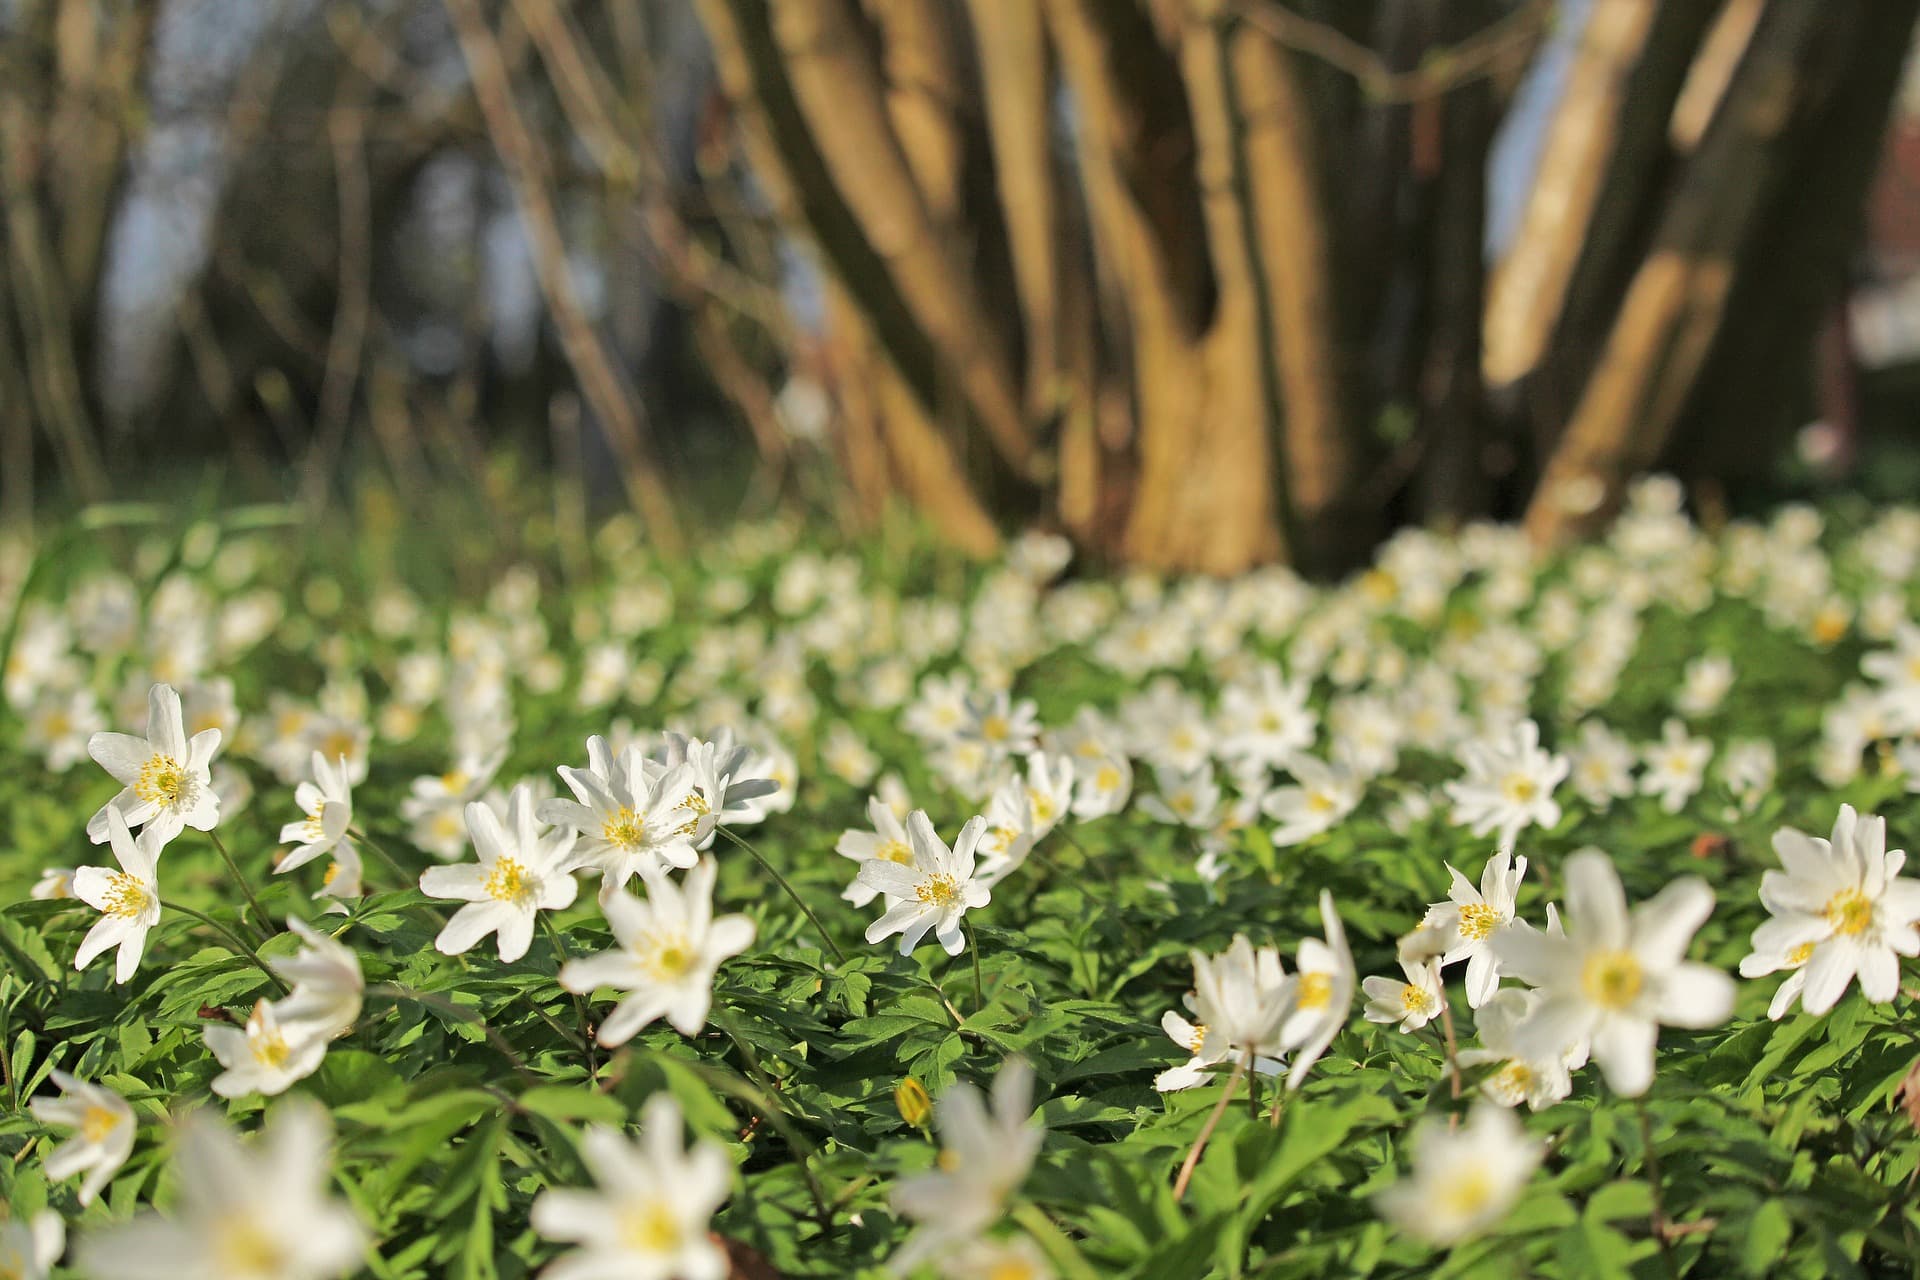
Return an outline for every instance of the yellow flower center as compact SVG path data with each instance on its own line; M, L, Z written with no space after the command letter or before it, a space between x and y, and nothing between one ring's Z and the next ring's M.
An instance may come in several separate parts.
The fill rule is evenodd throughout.
M1517 1103L1524 1099L1533 1086L1535 1077L1533 1071L1524 1063L1518 1060L1511 1060L1490 1080L1490 1086L1495 1095L1511 1103Z
M1857 889L1845 889L1831 897L1824 910L1824 915L1836 934L1847 936L1856 936L1867 931L1873 923L1875 904Z
M700 818L711 814L711 804L704 792L695 789L679 807L680 811L696 815L676 830L676 834L684 836L693 834L698 830Z
M921 903L941 907L952 907L961 901L960 887L953 877L946 875L934 875L921 882L916 889L916 896Z
M1105 765L1095 773L1095 787L1102 791L1111 791L1117 789L1120 782L1120 771L1112 765Z
M1538 795L1538 785L1532 777L1523 774L1515 773L1507 776L1503 785L1504 793L1509 800L1517 804L1531 803Z
M985 1273L984 1280L1039 1280L1040 1273L1030 1261L1017 1257L1008 1257L993 1261Z
M151 896L142 882L132 875L124 872L111 872L103 910L110 916L130 919L138 916L147 910L151 903Z
M336 730L329 733L323 740L321 746L322 754L329 760L337 760L343 757L350 757L354 755L357 745L354 735L345 730Z
M135 794L143 801L167 807L177 806L192 793L193 781L182 764L170 755L156 753L144 763L134 784Z
M669 938L655 944L645 958L645 965L657 979L671 980L683 977L691 970L695 958L693 950L681 938Z
M1459 1218L1472 1218L1484 1212L1493 1199L1494 1189L1492 1179L1485 1170L1476 1168L1456 1174L1439 1193L1440 1207L1447 1215Z
M1478 941L1486 939L1492 931L1504 922L1502 913L1491 905L1483 903L1470 903L1461 905L1459 929L1461 936L1469 940Z
M997 714L986 716L982 723L981 728L982 736L991 741L997 742L1006 739L1010 732L1010 725L1006 718Z
M1331 975L1324 972L1302 973L1299 979L1297 1005L1300 1009L1315 1010L1327 1008L1331 1001L1333 985Z
M331 887L341 872L341 864L337 861L330 861L323 877L323 887Z
M1610 950L1592 953L1584 962L1581 976L1582 988L1590 999L1608 1009L1620 1010L1632 1005L1644 986L1644 973L1636 957L1631 952Z
M668 1204L660 1200L649 1200L627 1206L620 1219L620 1235L623 1244L638 1252L665 1256L677 1251L682 1238L680 1223Z
M1336 800L1326 792L1317 789L1307 791L1306 804L1309 810L1316 814L1325 814L1333 812L1337 807Z
M537 882L520 862L510 857L501 857L495 863L484 883L484 891L494 899L524 906L531 898L537 886Z
M1178 792L1169 797L1168 803L1171 810L1183 817L1191 815L1196 806L1195 799L1190 793Z
M605 820L602 831L603 838L618 849L630 851L639 848L645 843L645 823L630 806L622 806Z
M1426 991L1415 984L1405 984L1402 989L1402 1004L1405 1011L1412 1014L1424 1014L1434 1006L1434 998Z
M443 774L439 780L444 790L450 793L457 793L463 791L469 783L468 775L464 772L456 769Z
M303 825L303 831L306 838L311 842L323 839L325 834L323 818L324 808L324 801L314 807L309 813Z
M250 1037L250 1051L256 1062L270 1069L279 1069L285 1064L291 1053L291 1047L283 1035L277 1030L268 1031L262 1028Z
M1197 1055L1201 1053L1205 1044L1209 1029L1206 1024L1196 1024L1193 1028L1192 1034L1187 1046L1189 1051Z
M1029 788L1028 795L1031 809L1036 821L1043 823L1052 822L1058 812L1050 797L1043 794L1036 789Z
M874 858L902 865L912 865L911 850L907 844L898 840L889 840L882 844L874 853Z
M1810 959L1816 944L1811 942L1798 945L1788 952L1785 958L1788 965L1795 968L1802 966Z
M72 729L72 722L70 716L63 712L55 711L49 713L42 722L42 731L44 736L50 738L65 737Z
M285 1274L290 1260L284 1248L264 1231L255 1218L243 1213L237 1213L222 1221L216 1228L217 1239L214 1251L215 1262L214 1274L233 1276L268 1276Z
M101 1143L120 1125L120 1116L108 1108L97 1105L88 1105L82 1115L79 1132L84 1141L90 1143Z

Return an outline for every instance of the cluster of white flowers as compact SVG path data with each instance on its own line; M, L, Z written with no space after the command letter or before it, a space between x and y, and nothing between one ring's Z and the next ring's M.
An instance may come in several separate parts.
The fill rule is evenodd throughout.
M1511 1112L1569 1098L1590 1060L1612 1093L1637 1098L1653 1087L1660 1027L1713 1028L1732 1016L1736 984L1688 952L1716 902L1704 879L1683 876L1631 906L1612 857L1592 847L1560 857L1608 809L1768 822L1780 761L1766 737L1734 737L1719 719L1742 678L1736 652L1689 653L1651 715L1659 736L1630 737L1606 713L1655 603L1687 616L1723 596L1815 647L1861 643L1860 679L1821 709L1816 776L1840 788L1871 765L1920 792L1920 628L1906 617L1907 588L1920 564L1920 515L1893 513L1830 555L1816 514L1799 507L1709 540L1684 518L1673 485L1643 483L1611 536L1543 575L1515 530L1401 533L1353 583L1321 591L1282 569L1174 585L1144 576L1051 585L1068 561L1059 539L1025 538L967 604L892 596L848 558L790 551L790 530L739 534L743 565L785 553L761 618L744 574L717 574L690 598L648 569L574 609L571 671L538 611L539 576L515 570L437 635L420 600L393 586L368 604L381 655L358 656L318 621L339 608L337 585L308 583L303 612L248 584L256 566L214 560L201 577L168 575L146 603L117 575L83 584L62 607L22 607L3 683L26 745L59 772L89 754L121 785L85 827L118 865L49 869L35 895L76 898L100 914L74 956L77 969L116 949L115 983L136 980L149 933L167 916L159 865L170 842L216 829L250 799L245 773L224 767L223 744L294 790L274 873L309 872L326 921L367 892L364 853L379 852L353 801L375 760L435 727L446 771L411 778L393 829L433 860L417 886L451 907L433 945L460 956L487 940L503 965L527 958L547 912L603 916L615 948L562 961L558 983L576 996L615 995L594 1036L612 1049L660 1020L693 1037L712 1016L717 971L756 942L749 917L714 914L722 858L762 858L739 834L794 806L802 756L866 804L832 848L853 864L844 902L870 912L866 942L964 953L980 913L1057 853L1092 862L1077 833L1124 812L1164 828L1210 893L1260 860L1376 818L1413 844L1448 824L1489 851L1477 882L1446 864L1428 867L1435 902L1398 942L1396 975L1360 977L1330 894L1317 895L1324 936L1301 940L1290 965L1243 920L1222 953L1192 952L1193 987L1161 1023L1179 1053L1153 1081L1163 1093L1279 1076L1292 1093L1351 1022L1356 992L1374 1032L1441 1039L1456 1086L1477 1095L1463 1123L1422 1125L1410 1138L1413 1173L1376 1200L1399 1228L1440 1245L1488 1228L1520 1195L1545 1151ZM217 1121L183 1121L179 1155L192 1188L173 1219L103 1232L78 1252L101 1275L227 1275L210 1257L247 1256L254 1276L337 1276L358 1262L363 1228L325 1192L325 1122L283 1102L265 1139L247 1148ZM1920 954L1920 893L1878 819L1840 804L1830 840L1779 829L1743 977L1784 973L1768 1014L1827 1013L1855 982L1867 1001L1893 999L1903 958ZM576 1247L547 1274L725 1275L728 1262L705 1228L733 1184L726 1154L662 1097L646 1106L639 1134L594 1129L581 1150L596 1189L544 1191L532 1212L538 1233ZM919 1226L895 1266L1045 1275L1028 1242L995 1235L1042 1148L1030 1070L1013 1059L995 1082L992 1106L964 1083L939 1100L940 1167L895 1188L894 1207ZM361 1016L361 962L340 938L289 917L299 949L271 966L283 993L203 1032L220 1096L278 1095L312 1073ZM71 1133L46 1159L90 1203L130 1156L137 1116L114 1092L61 1071L33 1115ZM517 698L565 694L582 711L673 706L657 732L610 715L558 778L500 776L514 750ZM275 692L256 716L214 672L267 637L314 657L326 675L311 702ZM1013 687L1020 672L1069 647L1133 692L1050 719ZM680 663L632 659L638 643L684 609L702 624ZM889 717L919 755L909 788L853 710ZM6 1226L0 1246L30 1260L62 1252L59 1220ZM108 697L88 676L96 661L131 682ZM104 731L141 700L145 735ZM268 1180L289 1198L269 1212L259 1199Z

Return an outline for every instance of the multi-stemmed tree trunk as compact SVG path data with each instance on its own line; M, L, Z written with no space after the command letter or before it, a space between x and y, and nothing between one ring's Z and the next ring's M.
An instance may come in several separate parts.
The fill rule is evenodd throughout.
M964 546L984 548L1005 513L1054 521L1098 553L1152 565L1222 572L1281 557L1315 570L1351 563L1395 517L1461 519L1525 503L1529 529L1546 545L1587 532L1611 512L1629 478L1660 461L1711 458L1713 439L1754 430L1757 409L1793 403L1818 317L1832 303L1920 0L1595 0L1514 246L1483 279L1485 156L1508 93L1553 16L1550 3L1377 0L1338 5L1272 0L702 0L701 10L756 173L831 279L832 372L862 493L898 492Z

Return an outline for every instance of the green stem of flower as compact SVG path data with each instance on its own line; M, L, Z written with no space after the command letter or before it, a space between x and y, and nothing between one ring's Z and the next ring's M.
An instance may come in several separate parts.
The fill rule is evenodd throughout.
M256 916L255 927L262 942L270 935L261 930L261 925L270 919L236 862L215 830L209 829L206 834L222 858Z
M374 854L386 867L396 875L399 888L417 887L418 875L409 871L390 853L380 844L372 839L364 830L358 827L349 827L348 835Z
M1250 1062L1251 1051L1236 1060L1226 1086L1181 1167L1173 1189L1173 1198L1177 1202L1183 1199L1187 1187L1208 1142L1226 1110Z
M724 1091L729 1092L761 1113L794 1151L822 1227L831 1223L832 1215L827 1196L810 1163L818 1153L817 1148L800 1131L779 1098L778 1089L759 1063L750 1045L732 1022L730 1014L716 1010L715 1022L736 1048L757 1087L709 1067L703 1074Z
M1462 1079L1458 1061L1457 1042L1448 993L1443 989L1440 999L1440 1010L1443 1029L1445 1054L1450 1075L1451 1095L1453 1100L1458 1101L1462 1095Z
M1666 1271L1670 1277L1678 1280L1680 1273L1668 1236L1669 1221L1665 1211L1662 1190L1662 1178L1653 1133L1652 1120L1643 1094L1634 1100L1643 1143L1644 1169L1650 1191L1651 1208L1650 1226Z
M976 1002L975 1011L977 1015L985 1006L984 988L980 955L980 948L972 922L963 916L962 921L967 937L969 949L971 953Z
M590 1069L590 1075L596 1082L599 1074L599 1062L594 1047L594 1034L584 999L579 993L569 991L580 1025L581 1039L585 1047ZM558 966L562 968L571 960L571 955L559 931L548 914L535 912L554 948Z
M1036 1242L1059 1270L1064 1280L1097 1280L1097 1273L1071 1239L1042 1209L1029 1202L1022 1202L1013 1207L1010 1215Z
M814 912L800 896L788 880L754 846L725 827L716 827L720 834L749 853L801 910L837 963L845 963L847 957L825 928Z
M290 989L286 983L261 957L256 949L237 933L212 917L193 908L168 900L163 899L159 901L163 909L177 912L195 919L216 931L243 954L270 979L283 995L289 994Z

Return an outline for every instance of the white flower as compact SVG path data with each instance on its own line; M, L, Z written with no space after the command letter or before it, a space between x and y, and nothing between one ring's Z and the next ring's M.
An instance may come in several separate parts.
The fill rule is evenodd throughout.
M42 753L48 770L64 773L87 755L87 745L92 735L104 727L97 700L90 687L82 686L69 691L44 693L23 718L22 747Z
M1195 1087L1206 1082L1217 1064L1242 1060L1247 1056L1244 1047L1231 1043L1224 1033L1217 1033L1204 1022L1196 1024L1170 1009L1163 1016L1161 1025L1164 1032L1191 1055L1187 1062L1159 1073L1154 1080L1154 1088L1161 1092L1173 1092ZM1283 1062L1278 1058L1254 1055L1251 1070L1259 1074L1273 1076L1285 1068ZM1193 992L1182 998L1189 1011L1199 1014L1199 1003ZM1279 965L1278 951L1272 953L1272 964Z
M1463 743L1459 756L1468 776L1444 784L1454 803L1452 822L1469 827L1474 835L1497 833L1499 847L1510 848L1518 832L1532 824L1549 829L1560 821L1561 807L1553 798L1554 789L1567 778L1571 765L1566 757L1549 753L1539 746L1539 727L1531 720L1521 720L1501 738Z
M1682 715L1695 718L1709 714L1721 704L1735 679L1735 668L1730 659L1723 655L1704 655L1688 662L1683 671L1681 687L1675 698L1674 706Z
M1158 822L1200 829L1211 828L1217 820L1221 794L1212 765L1204 761L1189 771L1165 764L1155 765L1155 778L1158 794L1143 796L1139 802L1139 809Z
M570 869L591 868L599 870L603 898L621 890L635 873L664 866L692 867L698 858L695 847L711 830L711 817L685 811L695 794L693 771L685 764L655 771L637 746L629 746L616 757L603 737L588 738L589 768L561 767L558 772L577 800L549 799L537 805L539 820L577 833Z
M1283 1053L1279 1029L1290 1012L1293 990L1276 947L1254 948L1245 935L1236 933L1226 951L1212 957L1193 950L1191 958L1194 969L1193 1010L1204 1033L1204 1042L1232 1053L1277 1058Z
M32 900L53 900L73 898L73 870L61 867L51 867L42 869L40 878L29 891Z
M710 1006L713 980L719 964L751 947L756 932L752 920L740 914L712 917L712 893L718 865L711 857L701 859L677 888L662 867L641 871L649 894L644 902L622 891L601 901L620 948L565 963L558 976L561 987L583 995L603 986L629 993L601 1024L598 1041L610 1048L624 1043L649 1023L663 1016L682 1034L691 1036L703 1029Z
M1626 739L1610 730L1602 721L1589 719L1581 724L1578 738L1570 750L1572 765L1571 779L1575 790L1596 811L1605 812L1615 800L1635 794L1635 783L1632 772L1636 757L1633 749Z
M873 831L846 829L834 847L837 853L858 863L877 858L905 866L912 866L912 851L902 819L888 802L877 796L869 799L868 812ZM880 891L856 878L843 893L841 897L855 907L865 907Z
M704 849L712 843L717 827L754 824L763 821L769 811L764 801L781 787L771 775L772 759L749 745L737 742L730 729L723 729L709 742L675 733L663 734L661 748L648 767L661 775L684 763L692 773L693 793L683 807L687 820L701 820L694 833L696 848Z
M1700 788L1713 748L1710 740L1688 738L1683 722L1670 718L1664 725L1662 740L1643 749L1645 771L1640 778L1640 793L1659 797L1662 809L1669 813L1677 813Z
M1026 1237L1017 1236L1006 1239L980 1238L962 1245L953 1252L934 1259L934 1265L944 1280L1052 1280L1056 1273L1032 1240Z
M951 849L938 837L923 809L911 812L906 825L912 857L910 866L875 857L860 864L859 881L885 895L893 903L864 933L870 944L897 932L901 934L900 953L909 955L930 929L949 955L959 955L966 945L961 923L966 910L988 905L991 891L975 877L975 850L985 830L985 818L976 817L964 824Z
M302 781L296 789L295 801L306 816L303 821L284 824L280 833L280 843L297 845L275 862L275 874L293 870L330 852L347 841L347 830L352 820L351 782L348 778L344 760L329 760L316 751L312 756L313 781Z
M1495 937L1515 924L1516 895L1529 861L1503 850L1493 855L1484 866L1479 889L1448 863L1450 877L1449 902L1431 905L1422 923L1450 931L1449 945L1442 959L1442 966L1467 960L1466 989L1470 1008L1478 1009L1492 996L1500 980L1499 963L1493 949Z
M465 814L478 858L478 863L429 868L421 874L420 888L427 896L467 901L452 917L435 940L436 949L447 955L463 954L489 933L497 933L498 958L509 963L519 960L529 948L538 910L558 910L573 903L578 885L568 871L575 832L559 828L542 836L536 827L532 787L524 783L515 787L509 799L506 826L484 802L469 803Z
M187 826L203 831L212 829L219 821L219 800L212 787L209 766L222 741L219 729L206 729L188 739L184 731L180 697L170 685L156 683L149 691L148 727L144 737L110 732L95 733L88 742L88 753L124 787L88 821L87 834L94 844L108 841L107 813L118 810L129 827L149 825L160 827L162 844Z
M160 921L161 909L156 874L157 857L171 834L160 824L151 824L135 838L120 810L109 807L107 814L108 840L121 870L92 866L78 868L73 874L72 895L104 914L83 939L75 959L75 970L82 970L107 948L118 947L114 981L126 983L137 970L148 932Z
M209 1023L202 1034L209 1049L226 1070L209 1085L215 1094L230 1098L256 1093L275 1096L317 1069L325 1054L328 1038L319 1027L306 1024L282 1026L272 1003L264 999L257 1001L244 1029Z
M1400 1030L1409 1032L1425 1026L1438 1015L1446 997L1439 976L1439 967L1435 962L1413 963L1401 961L1405 982L1377 975L1362 980L1361 989L1369 999L1362 1012L1368 1021L1385 1024L1397 1024Z
M1610 857L1595 848L1573 853L1564 866L1568 926L1564 937L1525 929L1504 929L1493 942L1501 967L1542 991L1542 1001L1514 1031L1513 1044L1519 1055L1530 1059L1550 1056L1585 1038L1611 1089L1625 1097L1643 1094L1652 1081L1659 1025L1697 1028L1717 1025L1731 1013L1735 984L1717 968L1683 959L1690 941L1715 905L1712 890L1698 876L1679 879L1629 913L1621 884Z
M81 1239L79 1266L90 1275L125 1280L332 1280L358 1270L363 1262L364 1231L347 1205L328 1196L331 1125L322 1107L292 1100L277 1107L263 1136L246 1146L222 1120L202 1111L183 1119L174 1162L177 1187L174 1216L148 1213Z
M961 1081L948 1088L935 1103L934 1122L943 1147L936 1169L897 1183L890 1198L895 1211L921 1224L888 1265L895 1274L902 1274L949 1248L974 1239L1000 1219L1009 1198L1022 1186L1044 1141L1044 1130L1036 1121L1032 1107L1033 1072L1022 1059L1008 1059L993 1082L990 1105L975 1086Z
M1312 746L1319 718L1308 708L1309 685L1304 679L1286 679L1275 664L1266 663L1257 668L1249 680L1235 682L1222 691L1220 713L1223 730L1220 752L1226 758L1263 767L1284 766L1294 754Z
M1271 835L1272 844L1281 848L1297 845L1332 828L1352 812L1362 798L1363 784L1345 764L1323 762L1309 755L1295 755L1287 764L1297 783L1272 789L1261 801L1262 812L1279 824Z
M287 925L305 944L293 956L273 961L273 970L292 984L291 994L274 1004L279 1021L312 1030L327 1040L349 1031L359 1014L364 990L364 980L358 958L352 950L298 918L288 918Z
M44 1164L48 1179L58 1181L85 1171L77 1197L82 1208L89 1205L125 1162L134 1144L136 1125L134 1113L126 1101L110 1089L81 1080L57 1068L50 1075L62 1091L62 1097L35 1097L30 1104L31 1113L43 1123L73 1129L73 1135L49 1153Z
M1528 1057L1515 1038L1515 1030L1534 1010L1542 998L1538 991L1510 988L1499 992L1478 1011L1477 1029L1482 1048L1463 1051L1457 1057L1462 1069L1497 1064L1499 1068L1480 1082L1483 1095L1505 1107L1516 1107L1523 1101L1535 1111L1567 1097L1571 1091L1571 1071L1586 1063L1589 1051L1586 1041L1579 1041L1563 1050Z
M410 785L410 795L400 802L399 813L411 825L410 837L417 846L445 862L459 858L467 839L463 815L464 805L478 799L487 790L506 754L505 748L497 748L490 753L463 752L446 774L416 777Z
M1898 875L1906 860L1903 850L1886 850L1886 820L1841 805L1830 840L1811 837L1789 827L1776 832L1772 844L1785 869L1764 873L1759 896L1773 917L1752 933L1752 954L1741 961L1741 975L1751 978L1789 967L1798 971L1787 981L1799 991L1803 1009L1819 1016L1829 1011L1857 975L1862 993L1870 1002L1890 1002L1899 991L1899 957L1920 954L1920 881ZM1784 987L1769 1017L1779 1017L1792 1002Z
M1354 964L1331 893L1321 891L1319 904L1326 940L1304 938L1296 954L1296 972L1288 981L1285 1015L1278 1032L1281 1047L1293 1056L1285 1087L1298 1090L1314 1062L1322 1055L1347 1021L1356 984Z
M1889 721L1899 730L1909 731L1920 728L1920 625L1904 621L1896 630L1893 649L1877 651L1866 655L1861 662L1861 671L1879 683L1878 697Z
M47 1280L65 1247L66 1231L64 1221L53 1210L42 1210L30 1220L9 1217L0 1222L0 1275L16 1280ZM1048 1273L1035 1271L1032 1275L1044 1278Z
M1015 703L1004 689L967 701L965 718L956 728L957 733L983 744L989 756L995 761L1029 752L1036 746L1039 727L1033 701L1027 698Z
M606 1126L592 1126L581 1141L581 1155L596 1183L595 1189L551 1188L540 1192L531 1209L531 1225L544 1238L578 1245L540 1273L547 1280L722 1280L730 1273L726 1255L709 1235L709 1220L730 1192L732 1169L725 1147L707 1138L697 1138L690 1148L683 1146L683 1118L675 1100L660 1092L645 1102L638 1141Z
M1509 1211L1544 1154L1544 1145L1527 1137L1520 1124L1508 1110L1482 1103L1475 1105L1466 1123L1456 1129L1438 1117L1423 1117L1410 1138L1414 1167L1411 1176L1378 1194L1379 1212L1398 1229L1431 1245L1445 1246L1486 1231Z

